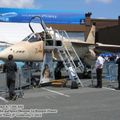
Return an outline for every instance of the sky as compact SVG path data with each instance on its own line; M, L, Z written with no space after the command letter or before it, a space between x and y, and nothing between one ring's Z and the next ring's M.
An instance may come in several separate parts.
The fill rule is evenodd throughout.
M118 16L120 16L120 0L0 0L0 7L15 8L28 8L33 9L50 10L78 10L83 13L92 12L92 18L109 19L118 19Z

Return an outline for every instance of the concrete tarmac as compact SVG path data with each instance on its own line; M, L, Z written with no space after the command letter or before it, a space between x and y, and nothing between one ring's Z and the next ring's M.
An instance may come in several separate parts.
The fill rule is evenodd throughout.
M100 88L87 87L76 89L65 88L59 87L42 87L40 88L33 88L24 90L24 96L23 98L19 98L15 101L6 101L1 99L5 97L5 95L1 93L0 103L0 108L2 105L2 107L6 105L24 105L24 109L28 109L28 112L31 108L33 110L38 109L44 112L41 112L41 116L37 117L13 117L12 120L120 120L120 91L110 88L106 87ZM9 117L2 117L1 120L5 120L10 119ZM45 112L44 114L45 110L47 111L46 114ZM49 114L48 112L52 111Z

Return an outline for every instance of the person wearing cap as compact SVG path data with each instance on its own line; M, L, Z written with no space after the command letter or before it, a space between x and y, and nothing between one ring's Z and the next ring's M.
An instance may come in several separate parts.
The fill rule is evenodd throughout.
M105 60L102 55L97 55L97 58L95 66L96 70L97 82L97 86L95 87L99 88L102 88L102 75L103 67Z
M7 81L7 85L9 92L9 99L11 100L15 100L16 99L15 88L15 82L16 76L15 72L17 72L17 66L15 62L13 60L13 55L8 55L8 59L5 63L3 67L3 72L7 73L6 74Z

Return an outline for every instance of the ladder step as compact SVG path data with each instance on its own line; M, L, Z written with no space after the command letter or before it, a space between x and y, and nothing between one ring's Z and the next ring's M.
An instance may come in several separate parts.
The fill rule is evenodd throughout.
M59 79L61 80L53 80L51 81L51 85L56 87L60 87L64 86L67 82L67 80L63 79Z
M61 59L62 60L64 65L68 72L69 78L73 81L79 81L76 83L80 83L83 88L83 85L77 74L76 69L77 68L78 68L75 64L74 66L73 60L70 59L71 55L70 57L65 51L63 47L63 51L58 51ZM57 84L61 84L59 83L54 83ZM64 52L64 56L63 54Z

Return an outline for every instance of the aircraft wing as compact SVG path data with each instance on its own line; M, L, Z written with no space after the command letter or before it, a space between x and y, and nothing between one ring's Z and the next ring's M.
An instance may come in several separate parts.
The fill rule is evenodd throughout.
M97 43L96 42L95 47L96 45L95 50L100 51L113 52L120 52L120 45L115 45L107 44Z
M87 45L85 46L90 45L95 45L91 43L90 43L80 40L74 39L72 39L70 40L72 44L75 44L84 45L82 46Z

